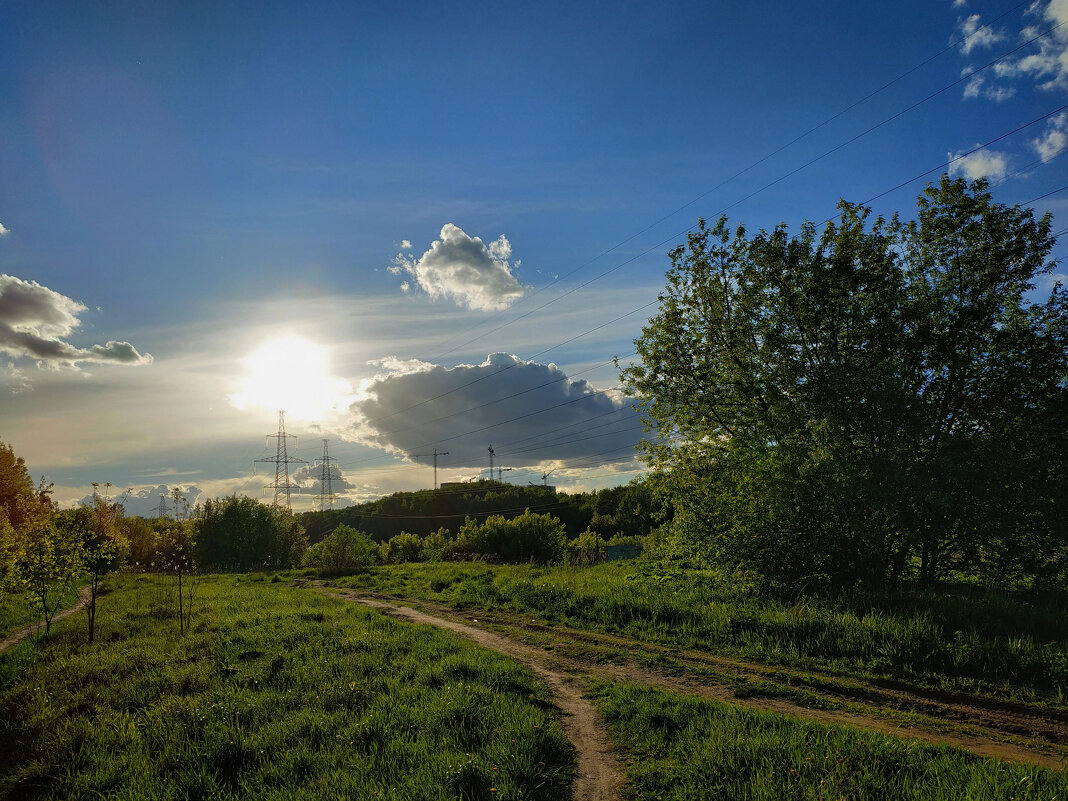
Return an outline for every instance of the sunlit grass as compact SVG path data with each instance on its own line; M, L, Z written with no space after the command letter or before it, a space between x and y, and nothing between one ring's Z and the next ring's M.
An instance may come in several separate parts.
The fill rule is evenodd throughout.
M0 590L0 638L28 625L39 622L41 618L40 611L30 601L27 595L6 590ZM66 609L75 603L78 598L78 592L76 587L68 590L59 601L59 610Z
M712 701L683 697L636 685L602 684L596 688L596 701L623 756L629 783L628 799L638 801L700 801L713 800L781 801L785 799L872 801L1058 801L1068 797L1068 774L978 757L957 750L849 728L808 722Z
M1045 699L1062 704L1068 687L1068 610L1063 599L1041 601L1024 597L966 591L813 593L792 603L735 590L698 571L660 571L653 564L638 561L585 567L440 563L382 566L338 581L344 585L467 607L508 610L537 615L547 621L625 635L651 642L736 656L764 663L901 679L961 690L991 692L1024 700Z
M180 637L170 601L156 576L112 579L113 591L101 598L99 641L88 647L81 629L59 626L53 639L29 659L24 650L0 657L0 676L7 675L0 704L0 794L19 799L115 798L120 799L454 799L467 798L560 799L568 796L573 765L572 751L548 702L547 689L520 665L433 629L401 623L357 605L249 577L219 576L204 580L196 592L191 633Z

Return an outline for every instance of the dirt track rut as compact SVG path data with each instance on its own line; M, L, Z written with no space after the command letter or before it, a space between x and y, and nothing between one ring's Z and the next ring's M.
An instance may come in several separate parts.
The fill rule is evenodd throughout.
M863 729L960 748L979 755L1032 764L1056 770L1064 768L1068 754L1068 713L907 687L858 682L856 686L804 687L827 698L851 701L967 724L966 731L948 731L911 722L907 725L886 717L807 707L783 698L738 697L730 683L699 672L707 669L755 679L781 678L783 670L712 655L679 651L615 636L545 625L505 613L462 612L433 604L375 597L361 592L324 586L326 593L374 608L399 618L446 629L522 662L546 680L564 714L565 728L578 752L578 775L575 788L575 801L616 801L624 780L598 712L582 695L584 679L594 676L647 685L668 691L726 702L831 724L846 724ZM683 670L657 671L630 659L621 664L599 662L530 645L491 627L550 634L561 644L606 645L648 655L669 654Z

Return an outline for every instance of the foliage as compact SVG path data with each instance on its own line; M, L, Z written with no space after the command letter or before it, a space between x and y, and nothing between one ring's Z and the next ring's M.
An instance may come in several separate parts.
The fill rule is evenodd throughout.
M681 568L640 559L605 563L591 567L438 563L382 567L341 582L364 590L476 609L506 609L570 627L616 633L665 646L736 656L757 662L845 674L902 680L934 687L1009 696L1018 700L1063 699L1068 693L1068 595L997 591L975 586L945 586L935 590L853 588L811 594L787 601L765 594L753 575Z
M629 796L637 801L691 801L695 799L749 799L753 801L776 801L787 798L838 801L845 798L926 801L1054 801L1068 794L1068 774L991 759L979 759L963 752L853 728L802 721L769 712L755 711L716 701L681 696L646 687L612 683L598 686L595 699L609 726L612 739L626 756Z
M546 801L567 798L575 759L542 682L517 663L443 632L401 623L371 610L278 583L254 582L245 576L205 577L189 636L174 638L168 608L162 615L154 599L172 583L160 575L109 576L99 639L108 647L86 648L61 625L48 651L27 662L17 648L0 656L0 797L36 800L117 797L128 799L411 799L518 798Z
M604 560L606 540L596 531L588 529L568 544L568 556L571 564L587 566L599 563Z
M458 537L447 549L447 554L453 558L477 556L503 562L529 562L547 563L560 560L563 556L566 543L564 528L559 519L546 515L533 513L528 510L523 514L510 520L498 515L490 516L481 524L469 518L461 528Z
M308 547L304 555L304 565L311 567L315 567L327 573L339 573L367 567L378 563L380 556L379 549L369 535L340 524L335 530L320 542Z
M382 561L389 564L425 561L423 539L417 535L403 532L383 543L380 547Z
M1068 292L1056 285L1042 304L1027 301L1037 282L1052 270L1050 219L1036 220L1031 210L995 204L983 183L944 179L920 196L917 222L870 220L869 209L842 202L840 219L819 233L808 223L792 238L783 226L750 236L741 228L731 233L724 218L710 228L702 221L685 246L674 249L659 312L635 341L641 362L621 372L626 390L642 400L646 418L656 432L647 447L650 462L663 473L658 485L674 506L675 542L714 565L754 567L793 593L810 583L899 582L914 577L928 584L964 569L992 581L1064 582L1068 556Z
M41 517L42 506L31 477L22 458L15 455L10 445L0 442L0 512L9 525L16 530Z
M250 498L235 495L209 501L197 507L194 516L194 532L197 561L207 569L251 570L256 569L288 568L300 564L307 542L303 528L290 511L268 506Z
M585 493L565 494L548 487L515 485L496 481L480 481L441 489L398 493L366 503L342 509L301 513L300 518L312 542L318 541L340 523L368 532L377 542L383 542L403 532L425 537L442 528L447 537L455 537L468 517L481 521L491 515L499 515L509 519L519 516L526 509L557 517L573 537L589 527L595 515L604 527L603 536L609 537L618 532L643 537L664 513L663 500L639 480L623 486Z
M52 621L69 591L84 570L84 542L92 535L91 520L79 509L59 512L53 518L36 521L29 526L14 571L20 588L27 594L39 615L44 620L46 636L50 631Z

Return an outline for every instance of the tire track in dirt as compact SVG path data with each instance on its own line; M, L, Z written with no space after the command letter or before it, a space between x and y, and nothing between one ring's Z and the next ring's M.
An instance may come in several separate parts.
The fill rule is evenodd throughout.
M738 697L729 682L690 673L676 675L656 671L630 660L625 664L604 663L552 652L469 623L494 624L547 632L562 642L609 644L632 652L670 655L685 667L727 668L744 677L777 679L785 670L728 658L673 649L618 637L523 621L504 612L480 613L403 600L418 607L403 606L359 592L329 588L328 593L364 604L405 619L445 628L521 661L547 678L550 673L576 693L574 685L591 676L647 685L666 691L716 700L830 724L848 725L871 731L959 748L983 756L1060 770L1066 766L1065 750L1003 741L996 734L1032 734L1037 730L1054 743L1064 745L1065 720L1059 711L1035 709L992 699L971 699L956 693L939 694L927 690L910 692L899 686L889 688L870 685L830 690L818 685L803 685L806 691L827 697L861 701L873 706L881 705L969 724L973 731L987 729L991 734L943 731L910 721L908 725L877 716L845 711L811 708L783 698ZM600 726L596 711L584 699ZM612 752L605 739L606 754ZM579 799L600 797L575 795Z
M0 641L0 653L20 642L32 634L44 628L44 622L40 621L15 631ZM71 615L82 609L89 599L90 591L89 587L82 587L79 591L79 600L72 606L64 610L57 612L53 618L52 622L62 619Z
M555 702L563 713L562 724L577 753L577 774L574 787L574 801L617 801L624 779L613 748L594 705L584 698L580 676L551 664L544 651L483 629L428 614L419 610L370 598L365 595L336 588L322 588L327 595L359 603L394 617L414 623L429 625L456 633L484 647L506 655L526 665L547 683L553 694Z

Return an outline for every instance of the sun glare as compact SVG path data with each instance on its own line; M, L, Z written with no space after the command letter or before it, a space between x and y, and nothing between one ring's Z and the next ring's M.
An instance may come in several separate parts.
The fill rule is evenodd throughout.
M228 397L239 410L256 407L272 410L285 410L291 419L318 421L345 407L353 389L347 382L331 375L326 347L298 337L288 336L272 340L264 344L243 360L245 374L239 391Z

